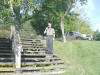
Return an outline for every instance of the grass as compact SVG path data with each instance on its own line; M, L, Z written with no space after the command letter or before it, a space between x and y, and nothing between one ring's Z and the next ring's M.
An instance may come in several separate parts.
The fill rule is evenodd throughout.
M65 64L67 67L66 72L63 74L60 75L100 75L100 42L96 41L81 41L77 40L75 41L67 41L67 43L64 43L60 41L55 41L54 44L54 51L57 55L58 53L58 56L64 60Z
M9 38L10 36L10 31L3 29L0 28L0 37L2 37Z

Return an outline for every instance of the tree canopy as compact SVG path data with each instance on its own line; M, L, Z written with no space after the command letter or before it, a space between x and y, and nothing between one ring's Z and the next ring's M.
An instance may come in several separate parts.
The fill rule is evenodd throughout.
M73 31L78 31L84 33L89 33L91 32L90 25L88 22L89 21L80 21L79 17L78 19L79 14L71 12L71 10L74 6L75 8L75 3L78 1L79 1L81 5L86 3L87 0L2 0L0 2L0 23L4 25L15 25L17 30L20 31L21 28L23 28L23 24L27 21L30 21L33 28L36 30L37 34L41 34L42 35L44 30L47 25L48 22L51 22L52 23L54 28L55 28L56 33L56 37L60 37L62 33L64 37L64 33L66 32Z

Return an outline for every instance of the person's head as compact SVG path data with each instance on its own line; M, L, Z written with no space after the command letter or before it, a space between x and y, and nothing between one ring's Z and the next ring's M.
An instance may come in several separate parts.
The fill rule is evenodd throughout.
M52 26L52 24L50 23L48 23L48 27L51 28Z

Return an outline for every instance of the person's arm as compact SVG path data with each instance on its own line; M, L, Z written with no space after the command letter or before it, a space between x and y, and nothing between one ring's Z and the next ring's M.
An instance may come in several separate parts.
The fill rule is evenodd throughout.
M55 40L55 30L53 28L53 40Z
M55 40L55 32L53 35L53 40Z
M47 32L47 28L48 30L47 26L44 32L45 35Z

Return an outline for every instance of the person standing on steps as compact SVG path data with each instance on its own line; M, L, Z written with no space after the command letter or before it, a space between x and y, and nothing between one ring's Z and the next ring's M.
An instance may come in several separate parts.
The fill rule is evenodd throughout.
M46 47L47 45L46 52L48 54L53 54L53 41L55 38L55 31L53 27L52 29L52 24L50 23L48 23L48 27L45 28L44 34L46 34Z

